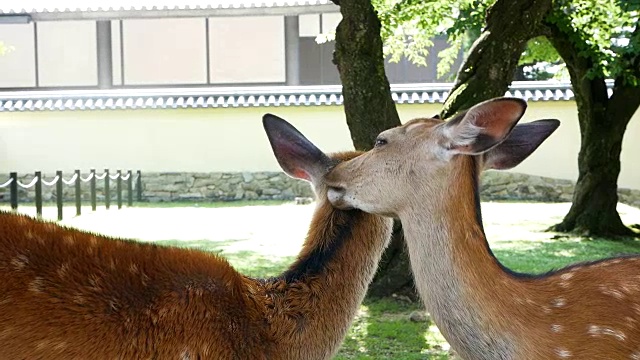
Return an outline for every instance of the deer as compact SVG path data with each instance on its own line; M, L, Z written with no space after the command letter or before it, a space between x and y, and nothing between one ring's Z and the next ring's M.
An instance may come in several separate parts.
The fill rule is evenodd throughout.
M640 256L628 255L575 264L542 274L527 274L509 270L495 257L487 241L483 228L479 192L479 174L486 169L511 169L526 159L561 123L556 119L544 119L517 125L526 110L526 102L516 98L496 98L477 104L445 121L431 118L418 118L380 133L373 148L364 154L336 165L325 177L330 203L341 209L355 209L399 219L402 224L417 290L427 310L451 347L464 359L640 359Z
M316 194L316 204L305 241L297 258L281 275L272 278L258 279L240 274L223 257L201 251L107 237L8 212L0 212L0 290L0 359L329 359L336 353L361 303L391 234L392 220L360 211L336 209L329 203L323 177L334 165L358 155L355 151L327 155L314 146L291 125L274 115L268 114L263 117L263 124L274 153L283 170L290 176L310 182Z

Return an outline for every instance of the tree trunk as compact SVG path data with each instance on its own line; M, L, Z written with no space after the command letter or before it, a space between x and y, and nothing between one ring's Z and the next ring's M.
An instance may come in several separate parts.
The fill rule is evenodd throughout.
M486 28L474 44L467 58L458 74L454 87L446 101L440 114L443 119L449 117L457 112L468 108L480 102L496 97L503 96L514 77L518 62L528 40L540 34L542 21L551 8L552 0L498 0L487 12L487 24Z
M344 105L347 122L355 148L359 150L367 150L371 148L378 134L382 131L401 124L395 105L392 99L388 80L385 73L379 21L370 0L343 0L334 2L340 6L342 19L336 30L336 42L333 62L337 65L343 88ZM386 297L395 294L408 295L415 298L414 285L400 225L396 222L390 246L385 252L378 271L372 282L368 296L375 297Z
M622 223L616 208L618 201L617 182L620 171L620 156L623 138L627 125L640 103L640 87L634 87L624 81L622 77L616 79L611 97L608 96L607 88L604 77L589 77L588 73L594 66L590 58L581 55L579 47L570 40L573 35L561 30L556 24L547 24L547 36L567 65L576 99L581 136L581 146L578 158L579 176L574 190L572 207L561 223L553 226L549 230L575 233L586 236L636 236L637 234ZM640 55L630 61L630 69L640 76Z

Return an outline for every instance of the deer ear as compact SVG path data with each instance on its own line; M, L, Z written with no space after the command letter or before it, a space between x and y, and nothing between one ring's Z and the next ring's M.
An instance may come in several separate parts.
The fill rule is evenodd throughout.
M443 140L441 145L453 154L459 154L478 155L490 149L505 140L515 125L523 115L526 108L526 102L516 98L497 98L476 105L446 122L443 128Z
M293 126L283 119L271 114L265 114L263 117L263 125L266 132L275 156L282 169L290 176L296 178L314 182L324 176L331 166L331 159L305 137Z
M508 138L498 145L483 154L483 163L484 169L494 169L503 170L512 168L519 164L524 160L544 142L560 125L560 121L555 119L544 119L535 121L528 123L516 125Z

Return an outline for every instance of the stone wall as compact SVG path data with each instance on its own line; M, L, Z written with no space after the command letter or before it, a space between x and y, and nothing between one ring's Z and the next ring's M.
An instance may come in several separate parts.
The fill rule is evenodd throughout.
M280 172L244 172L242 173L153 173L143 174L143 197L150 201L174 201L178 200L201 201L265 200L288 200L297 197L312 197L313 193L310 186L307 182L293 179Z
M313 197L313 193L309 184L303 181L293 179L281 172L246 172L242 173L142 173L142 200L151 202L168 201L192 201L196 202L250 200L290 200L300 197ZM558 202L571 202L574 185L572 181L507 172L489 171L483 174L481 181L481 196L483 200L516 200ZM620 201L633 206L640 207L640 190L619 189ZM34 198L34 187L27 190L20 188L20 202L32 202ZM52 201L56 198L55 187L43 186L43 201ZM104 179L97 182L97 198L101 203L104 199ZM65 185L64 190L65 201L73 202L74 187ZM83 201L90 201L89 183L82 183ZM8 188L0 188L0 201L9 202ZM116 199L116 183L112 179L110 184L112 202ZM26 175L20 180L26 184L32 179L33 175ZM123 200L126 201L126 184L123 183ZM51 180L54 176L46 174L45 179ZM134 200L136 191L134 182ZM0 183L5 180L0 177Z

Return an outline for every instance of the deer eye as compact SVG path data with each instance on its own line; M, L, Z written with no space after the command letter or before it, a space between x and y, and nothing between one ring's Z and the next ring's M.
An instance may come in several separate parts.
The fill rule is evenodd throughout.
M387 144L387 140L383 138L377 138L375 142L374 147L379 147Z

